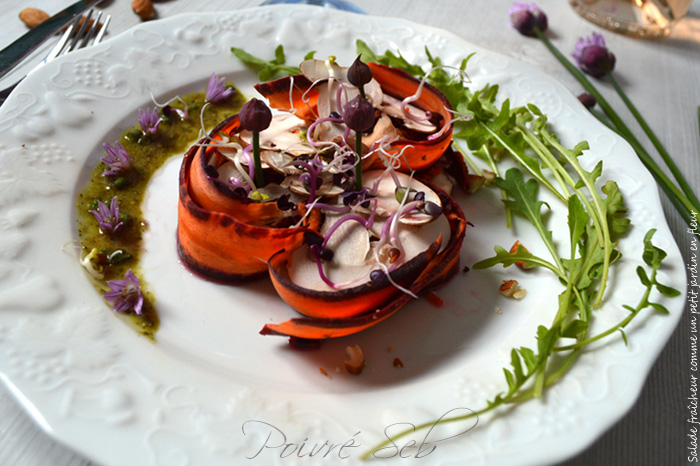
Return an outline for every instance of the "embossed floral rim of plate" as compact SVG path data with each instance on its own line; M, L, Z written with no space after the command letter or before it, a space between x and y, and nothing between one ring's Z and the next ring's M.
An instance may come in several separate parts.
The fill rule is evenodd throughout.
M634 227L620 245L625 258L612 277L613 288L603 309L597 312L594 332L618 322L626 312L621 304L635 304L642 289L634 270L641 263L642 237L649 228L658 228L654 242L670 253L659 281L684 289L684 265L665 222L654 183L627 145L592 118L562 85L535 69L475 46L449 33L400 20L360 16L315 7L283 6L222 13L192 14L144 24L98 46L76 52L31 74L0 110L0 375L38 423L53 437L102 464L233 464L254 456L251 464L295 464L315 446L355 444L315 455L321 464L356 464L361 452L408 425L478 409L505 386L501 368L508 366L511 347L534 346L536 325L550 323L559 285L548 274L496 269L460 274L438 294L446 305L438 308L421 299L390 320L358 335L326 343L320 352L291 351L285 339L258 335L264 323L285 321L293 315L265 280L240 287L221 286L193 277L178 262L175 247L178 156L156 174L143 205L149 225L142 278L151 285L162 322L155 344L139 335L112 313L89 283L69 242L76 240L74 198L101 155L102 142L111 142L137 119L137 109L150 106L150 91L160 101L204 87L211 72L226 77L250 95L256 78L229 51L237 45L256 55L272 57L276 44L284 44L289 63L298 62L309 49L349 64L355 55L354 40L362 37L375 51L394 50L413 62L426 63L425 45L446 63L457 65L463 57L476 52L467 69L476 88L495 82L514 104L535 103L546 113L567 146L586 138L592 149L581 159L586 169L605 159L604 177L615 177L626 197ZM684 299L660 301L672 311L668 317L645 312L628 327L629 347L617 339L588 350L566 377L549 391L545 401L528 402L498 419L481 418L474 429L421 451L432 456L431 464L543 464L559 461L582 450L632 406L650 368L678 322ZM458 199L471 223L461 260L466 266L492 254L494 244L508 247L516 239L535 245L534 233L521 225L517 238L506 228L502 206L494 191L486 190ZM359 344L368 364L360 377L342 371L346 346ZM529 293L523 301L512 301L498 294L498 285L506 278L516 278ZM466 426L434 429L428 441L456 435ZM380 452L387 464L401 464L397 447ZM565 214L553 201L552 227L564 226ZM419 454L415 448L402 451L405 456Z

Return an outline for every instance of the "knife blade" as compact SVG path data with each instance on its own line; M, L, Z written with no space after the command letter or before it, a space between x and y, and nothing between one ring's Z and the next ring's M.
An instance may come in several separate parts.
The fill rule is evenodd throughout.
M0 78L7 74L13 67L66 24L67 24L77 15L89 8L100 2L102 0L80 0L54 15L19 38L5 48L0 53Z

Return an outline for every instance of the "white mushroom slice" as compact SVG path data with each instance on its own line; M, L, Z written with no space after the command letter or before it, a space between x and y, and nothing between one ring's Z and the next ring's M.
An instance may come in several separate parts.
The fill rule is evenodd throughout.
M263 150L260 155L262 168L267 166L284 175L289 175L300 174L302 170L293 165L294 157L282 152L269 150Z
M380 108L382 111L393 117L401 119L404 121L406 127L413 130L424 133L432 133L438 130L428 119L426 112L415 106L410 104L404 107L409 114L417 119L414 119L407 117L402 108L402 101L399 100L385 93L383 97L383 102Z
M388 140L392 140L398 137L398 133L391 120L387 115L382 113L377 121L371 134L362 136L362 143L369 147L377 141L388 135Z
M343 88L341 98L341 106L359 95L359 90L347 81L347 68L319 60L305 60L300 66L302 73L318 87L319 97L317 106L319 119L327 117L334 111L343 114L343 108L338 108L337 92L342 83ZM383 92L378 82L373 79L364 86L365 95L367 99L376 109L383 103ZM322 139L329 140L333 138Z
M232 178L239 180L244 186L247 185L246 179L236 167L234 163L230 162L226 162L219 166L218 171L219 175L218 179L228 182Z
M304 60L300 65L300 69L302 74L311 81L315 82L322 79L331 77L343 81L347 81L347 68L339 66L334 62L324 61L315 59Z
M451 237L451 231L449 221L444 215L440 215L434 221L427 224L417 225L398 224L398 237L406 257L405 262L426 250L442 235L441 244L441 251L445 248ZM371 230L375 235L379 235L387 220L388 219L376 219Z
M287 268L290 280L297 285L307 289L322 291L334 291L336 290L324 282L319 273L317 264L308 246L304 245L295 250L291 255ZM335 284L344 284L348 287L358 286L369 281L369 273L377 267L373 263L369 262L356 266L339 266L332 261L323 263L324 274Z
M325 172L321 173L322 184L316 191L316 196L332 197L336 197L345 191L333 183L332 174ZM304 184L299 178L299 175L291 175L286 177L281 184L282 187L288 189L294 193L308 196L310 193Z
M330 249L335 253L331 262L335 265L346 266L356 266L365 264L370 247L370 235L368 230L360 222L353 220L346 220L337 227L328 240L326 247ZM321 234L325 236L337 222L342 219L343 214L326 212L324 222L321 228Z
M399 210L400 204L396 197L396 190L397 186L393 176L381 170L373 170L363 173L363 187L372 190L376 181L379 180L375 196L377 200L377 213L383 216L391 215ZM413 192L423 192L425 196L423 200L432 202L442 207L439 196L427 186L423 183L401 172L394 172L402 188L408 188L410 197L407 201L412 200ZM432 222L434 217L419 211L415 210L400 216L400 223L417 225Z
M293 155L300 155L313 153L317 150L307 142L305 135L306 124L305 121L289 113L277 113L274 114L269 127L260 133L260 145L261 149L284 151ZM249 145L252 141L252 134L248 131L242 131L239 136Z

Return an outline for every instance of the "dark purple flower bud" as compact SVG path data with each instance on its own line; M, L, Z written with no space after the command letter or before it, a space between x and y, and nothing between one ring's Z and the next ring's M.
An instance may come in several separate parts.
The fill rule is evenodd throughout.
M370 129L374 125L375 119L375 110L370 102L358 96L346 104L343 118L346 125L357 132L363 132Z
M262 101L256 98L251 98L241 109L239 113L239 118L242 128L249 131L261 132L269 127L272 117L271 109Z
M360 60L360 56L358 56L351 66L348 69L347 74L347 78L350 83L358 88L359 88L370 82L372 78L372 72L369 66L365 63Z
M582 94L578 96L579 101L588 109L589 109L593 108L596 104L597 103L595 97L590 94L586 93L582 93Z
M535 3L517 2L508 11L511 25L522 34L528 36L535 36L535 28L543 32L547 30L548 24L547 17L539 8Z
M616 60L614 55L607 48L603 36L594 32L590 38L580 38L572 55L580 68L585 72L594 77L600 77L613 70Z

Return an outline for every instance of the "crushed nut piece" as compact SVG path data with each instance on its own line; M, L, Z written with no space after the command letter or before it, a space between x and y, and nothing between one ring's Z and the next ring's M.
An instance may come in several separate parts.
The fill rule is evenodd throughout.
M483 175L487 184L491 184L495 181L496 175L495 173L489 170L483 169L482 172Z
M19 13L19 17L22 22L28 27L32 29L45 21L50 17L49 14L42 10L35 8L25 8Z
M521 242L517 239L516 241L512 246L509 252L513 254L517 253L518 249L518 247L522 247L525 251L529 253L529 250L523 246ZM517 266L524 270L528 270L532 268L533 268L533 266L523 261L516 261L515 264Z
M444 304L444 302L438 295L431 291L431 292L426 293L426 299L433 305L437 307L442 307Z
M504 280L499 289L502 294L507 297L511 297L515 299L523 299L526 294L526 290L520 289L517 280Z
M482 176L474 175L470 173L467 177L467 191L470 195L476 192L484 186L486 179Z
M365 363L364 355L361 348L357 345L351 347L346 347L346 352L349 357L349 360L346 360L344 364L347 371L351 374L355 375L359 375L362 371L364 369Z
M403 368L404 366L402 362L399 358L395 358L393 362L393 366L396 367Z

